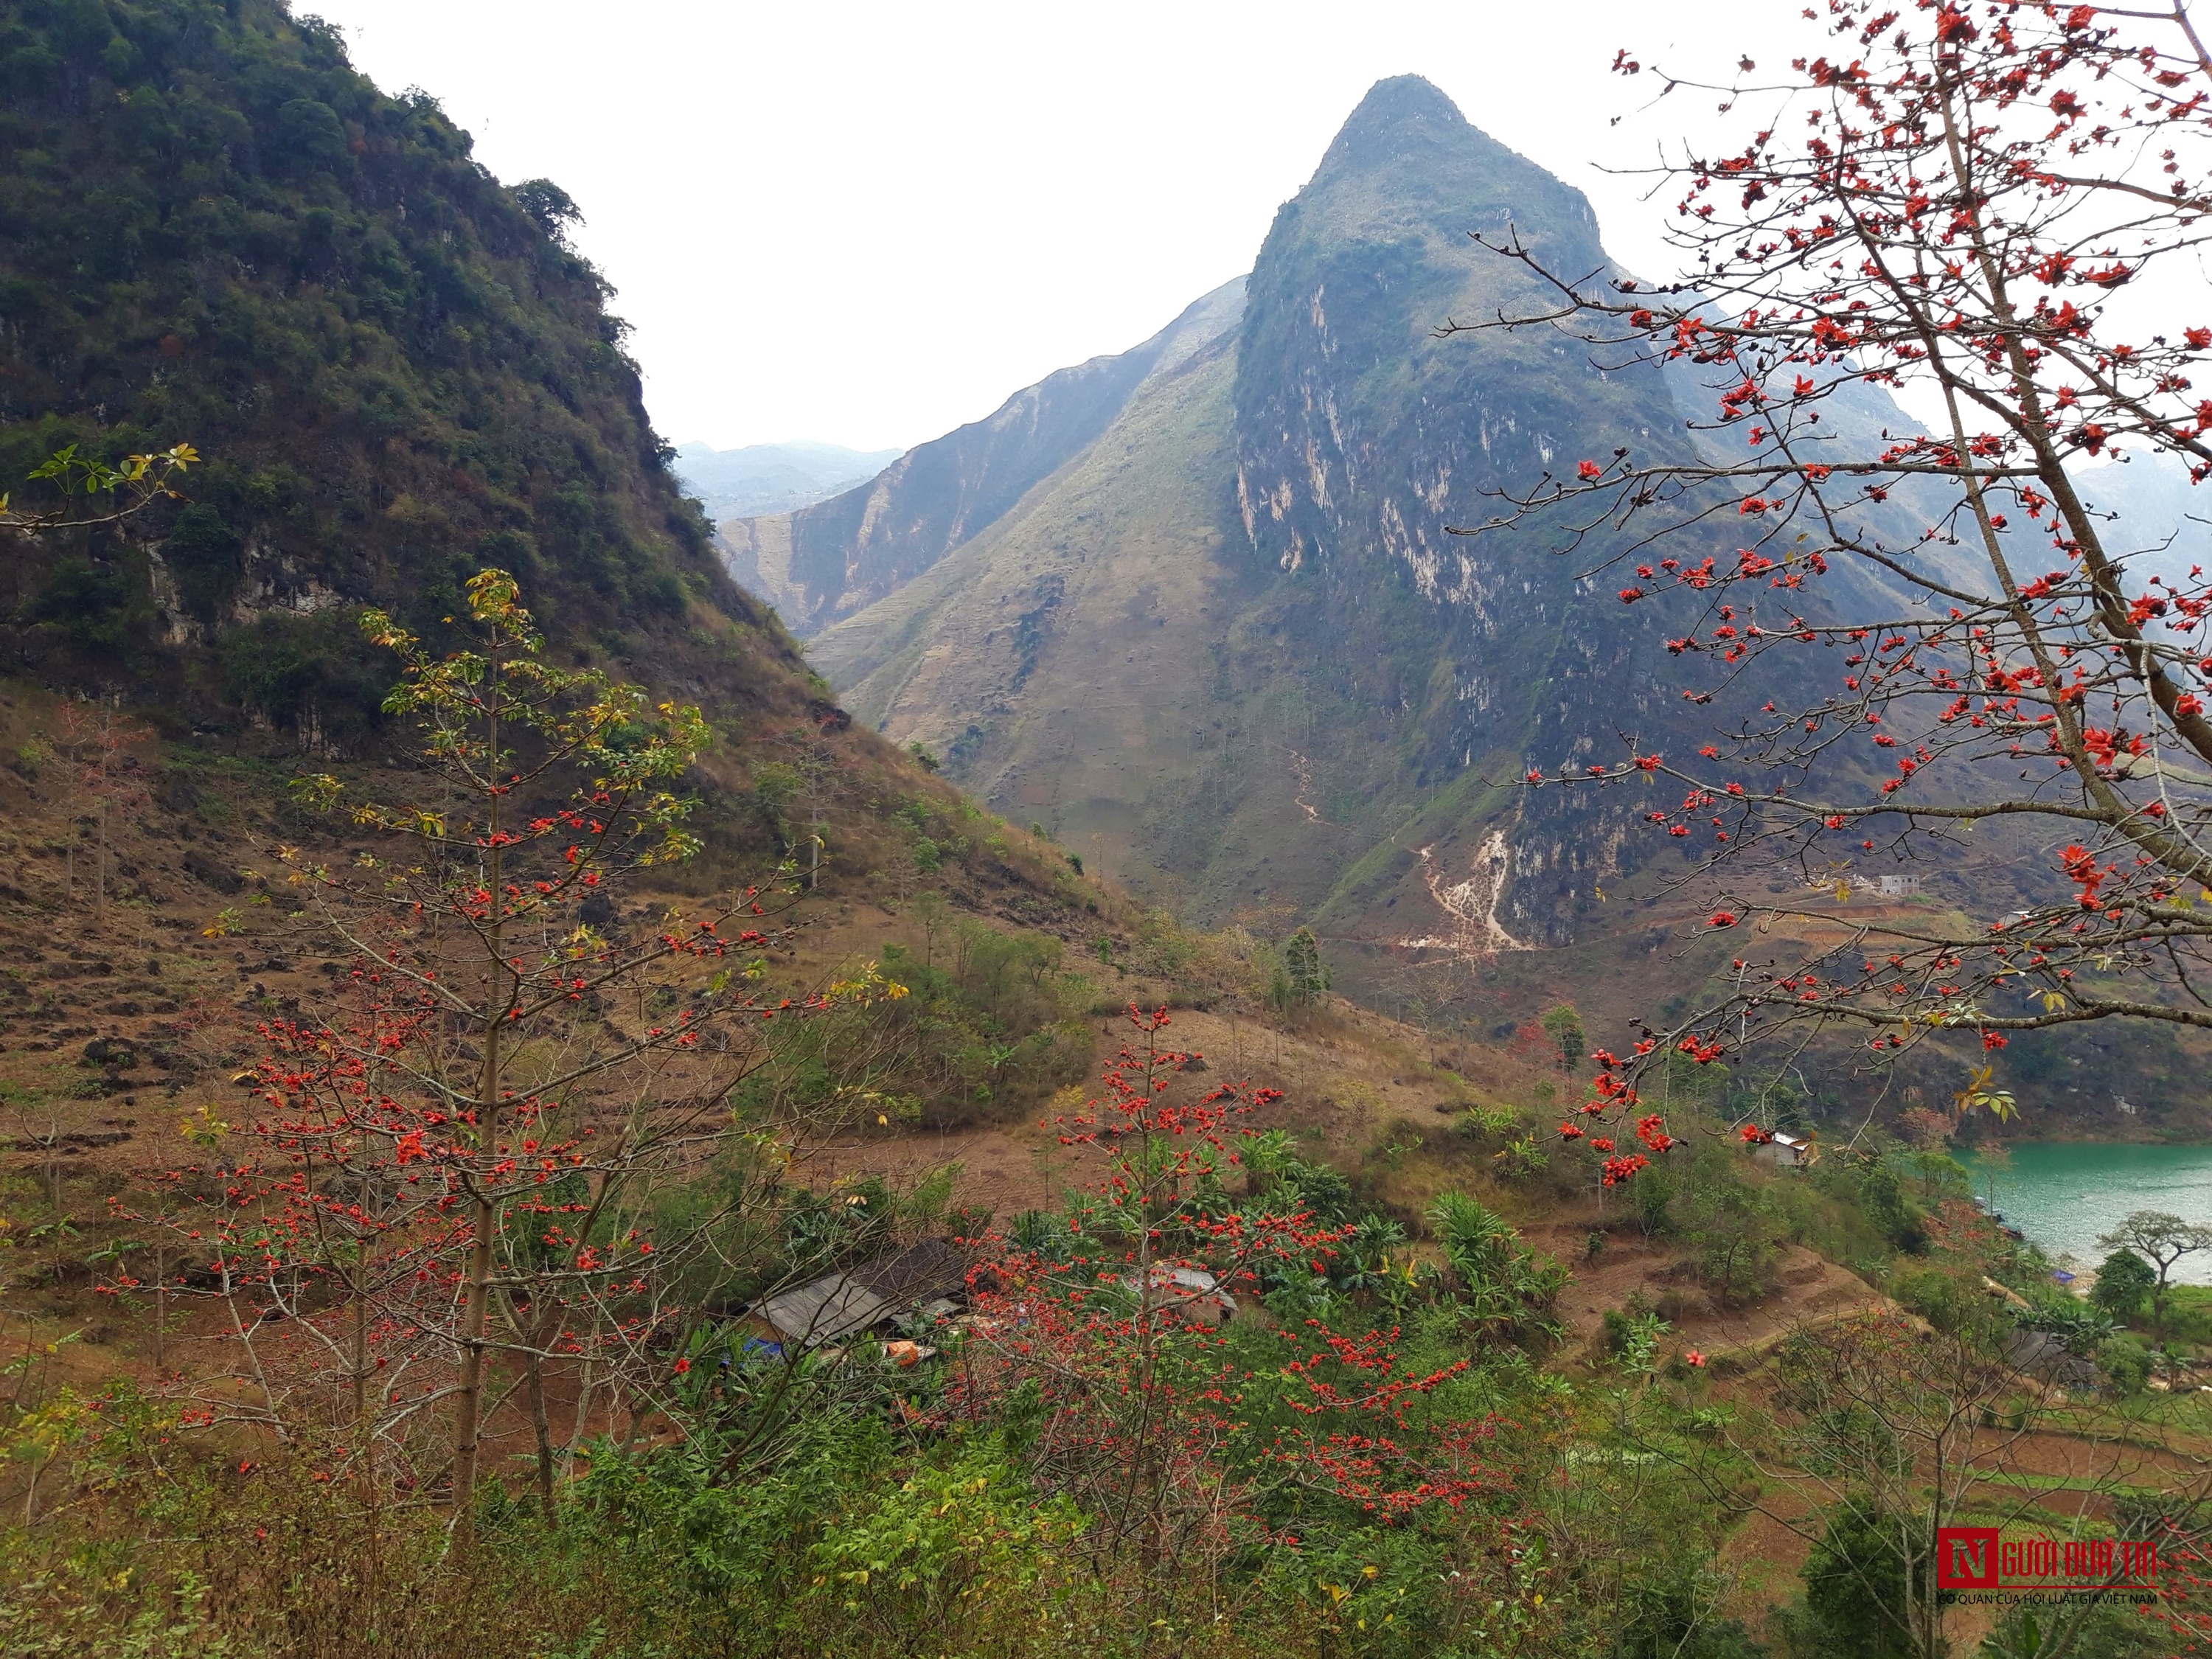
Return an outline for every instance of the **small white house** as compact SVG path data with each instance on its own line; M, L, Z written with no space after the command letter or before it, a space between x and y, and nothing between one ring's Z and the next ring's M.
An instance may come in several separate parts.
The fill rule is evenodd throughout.
M1798 1168L1810 1164L1816 1154L1816 1145L1810 1137L1801 1137L1784 1131L1776 1131L1771 1140L1761 1143L1756 1149L1755 1156L1767 1163L1782 1167Z

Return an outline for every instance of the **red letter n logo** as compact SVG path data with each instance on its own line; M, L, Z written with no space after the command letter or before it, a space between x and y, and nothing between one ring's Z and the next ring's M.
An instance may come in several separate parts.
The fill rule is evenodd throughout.
M1958 1527L1939 1528L1936 1536L1938 1589L1998 1589L1998 1528Z

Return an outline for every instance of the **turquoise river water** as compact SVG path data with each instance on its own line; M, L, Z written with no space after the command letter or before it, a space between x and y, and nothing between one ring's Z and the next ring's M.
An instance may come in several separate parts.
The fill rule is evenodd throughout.
M2031 1142L2011 1146L2009 1164L1995 1171L1995 1207L2056 1261L2070 1255L2080 1267L2094 1267L2105 1255L2095 1240L2137 1208L2166 1211L2191 1222L2212 1224L2212 1146ZM2212 1251L2183 1259L2176 1270L2175 1279L2193 1284L2212 1283ZM1989 1197L1990 1172L1987 1163L1962 1152L1978 1196Z

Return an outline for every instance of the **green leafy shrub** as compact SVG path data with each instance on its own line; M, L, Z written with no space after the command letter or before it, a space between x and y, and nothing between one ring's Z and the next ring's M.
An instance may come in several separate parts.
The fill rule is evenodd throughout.
M2090 1303L2112 1318L2122 1322L2139 1316L2147 1306L2156 1283L2156 1271L2136 1252L2125 1249L2109 1255L2097 1270L2097 1279L2090 1291Z
M2106 1339L2097 1350L2096 1358L2100 1370L2112 1391L2124 1398L2142 1394L2153 1369L2154 1357L2148 1346L2133 1335L2123 1333Z

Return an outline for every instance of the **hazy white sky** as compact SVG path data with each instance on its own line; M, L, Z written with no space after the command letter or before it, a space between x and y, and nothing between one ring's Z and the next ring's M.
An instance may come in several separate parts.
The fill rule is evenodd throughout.
M1652 84L1607 73L1617 46L1674 67L1714 71L1741 52L1796 57L1807 50L1800 0L1181 0L1181 3L866 3L744 0L295 0L344 28L356 64L390 91L422 86L477 137L477 155L506 182L545 175L568 189L587 217L577 241L617 287L656 425L667 438L720 447L807 437L867 448L913 445L979 416L1054 368L1136 344L1205 290L1248 269L1276 208L1302 185L1345 117L1376 78L1415 71L1438 83L1476 124L1591 194L1614 256L1653 276L1664 271L1660 206L1595 164L1633 165L1710 106L1682 95L1638 117Z

